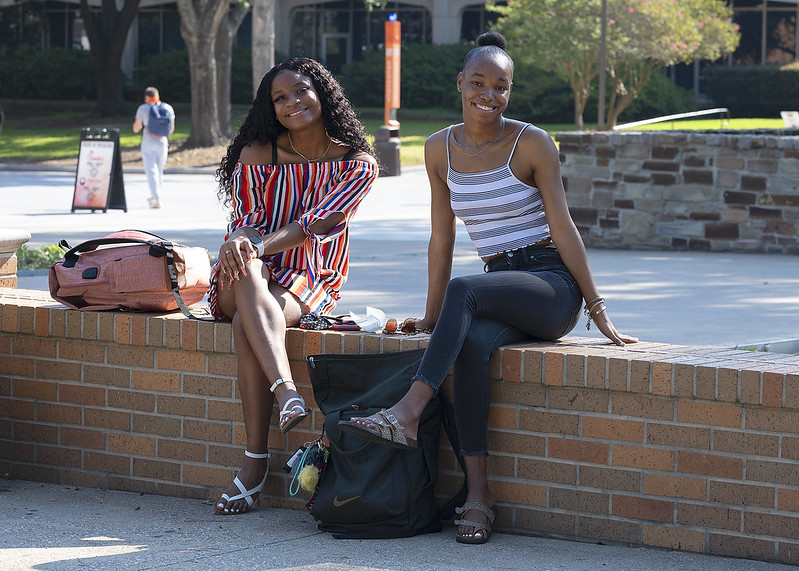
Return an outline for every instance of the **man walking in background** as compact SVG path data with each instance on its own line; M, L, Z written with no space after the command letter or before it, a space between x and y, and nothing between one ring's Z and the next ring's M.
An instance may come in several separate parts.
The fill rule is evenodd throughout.
M141 148L143 165L150 190L148 201L150 208L160 208L160 194L168 151L168 137L173 133L175 125L175 114L173 108L168 104L160 101L160 97L158 89L154 87L147 87L144 93L145 103L138 107L132 127L134 133L142 132Z

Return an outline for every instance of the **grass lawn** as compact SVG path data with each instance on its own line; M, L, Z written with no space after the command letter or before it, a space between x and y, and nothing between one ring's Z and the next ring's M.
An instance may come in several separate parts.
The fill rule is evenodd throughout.
M140 137L131 131L135 106L131 104L131 117L102 120L89 116L93 102L59 102L29 101L5 104L6 120L0 140L0 162L33 162L57 159L77 159L81 127L119 128L121 149L138 149ZM400 132L400 160L403 165L423 164L424 141L429 135L459 120L458 116L446 112L399 110ZM641 126L635 130L655 130L686 129L705 130L728 129L783 129L782 119L733 119L728 122L716 118L685 121L677 121ZM191 111L188 106L175 105L177 118L175 134L171 138L173 148L179 147L189 136L190 125L188 119ZM382 124L382 109L359 109L369 135L373 135ZM537 124L550 133L572 130L574 126L566 124ZM238 105L234 110L234 125L238 127L248 108Z
M729 121L717 119L704 119L672 121L641 126L631 130L729 130L727 129L740 130L771 129L784 129L785 125L782 119L750 118L732 119Z

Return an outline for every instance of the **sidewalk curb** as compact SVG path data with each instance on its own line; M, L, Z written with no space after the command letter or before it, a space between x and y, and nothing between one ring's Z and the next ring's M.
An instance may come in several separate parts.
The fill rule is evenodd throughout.
M76 173L77 165L72 167L61 165L51 165L31 163L0 163L0 171L11 171L22 172L27 171ZM170 167L165 169L164 174L215 174L217 167ZM142 167L123 167L123 173L145 174Z

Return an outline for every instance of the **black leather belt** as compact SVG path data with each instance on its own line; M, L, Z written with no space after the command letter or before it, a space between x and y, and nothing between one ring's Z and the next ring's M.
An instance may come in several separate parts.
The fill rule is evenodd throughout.
M546 244L542 245L531 245L515 249L498 255L490 259L485 265L484 271L495 271L503 269L509 269L516 264L534 261L537 254L549 253L558 254L557 249L552 244Z

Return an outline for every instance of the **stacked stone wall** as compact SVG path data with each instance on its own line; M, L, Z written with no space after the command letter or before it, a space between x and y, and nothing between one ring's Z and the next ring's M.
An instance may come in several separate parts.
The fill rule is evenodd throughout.
M555 135L560 147L563 178L572 215L587 245L595 247L641 249L758 252L799 254L799 130L786 130L767 134L759 132L566 132Z

